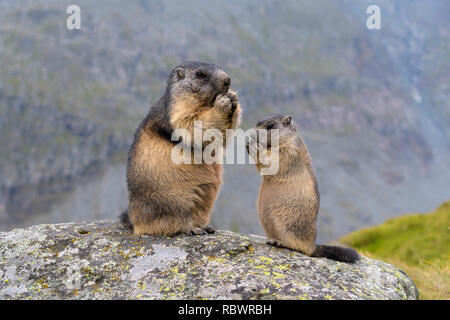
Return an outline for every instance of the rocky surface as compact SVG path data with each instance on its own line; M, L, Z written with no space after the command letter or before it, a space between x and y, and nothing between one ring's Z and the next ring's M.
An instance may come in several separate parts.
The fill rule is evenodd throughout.
M220 231L213 235L164 237L156 236L134 236L115 222L105 220L91 223L72 223L52 225L41 225L0 233L0 299L418 299L418 293L412 280L395 266L363 257L357 264L346 264L325 259L311 258L299 253L266 245L263 237L239 234L228 231Z

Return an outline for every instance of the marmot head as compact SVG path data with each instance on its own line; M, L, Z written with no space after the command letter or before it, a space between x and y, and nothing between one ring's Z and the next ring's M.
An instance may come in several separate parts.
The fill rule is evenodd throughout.
M293 120L292 116L275 114L268 116L261 120L257 123L255 128L256 132L256 142L260 144L265 145L269 148L271 147L272 130L278 130L279 138L279 142L280 146L292 138L297 137L297 128ZM261 135L259 129L263 129L267 130L267 135Z
M273 175L278 173L281 159L279 153L298 149L297 148L296 143L298 136L296 126L291 116L277 114L268 116L257 123L248 140L246 147L248 154L255 162L256 166L262 175Z
M213 103L218 95L227 93L231 83L230 78L218 65L201 62L194 62L188 61L174 68L170 74L168 88L172 97L182 97L188 94L192 98L198 101L199 104L205 106L212 106Z

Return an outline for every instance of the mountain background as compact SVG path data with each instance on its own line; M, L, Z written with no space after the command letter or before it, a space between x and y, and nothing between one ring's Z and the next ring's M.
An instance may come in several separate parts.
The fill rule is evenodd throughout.
M151 105L162 95L169 71L184 60L200 60L219 64L229 73L244 110L242 128L252 128L257 120L270 113L284 113L293 115L309 148L318 177L322 203L319 218L319 241L329 241L361 227L375 224L400 213L429 211L450 197L450 2L445 0L424 1L414 0L378 1L345 0L295 1L244 0L214 1L64 0L0 0L0 231L36 224L114 218L127 206L125 175L126 154L135 130ZM252 165L226 165L224 183L212 215L212 223L217 228L261 234L255 205L260 179ZM81 6L81 30L66 30L66 9L71 3ZM381 7L381 30L368 30L366 9L372 3Z

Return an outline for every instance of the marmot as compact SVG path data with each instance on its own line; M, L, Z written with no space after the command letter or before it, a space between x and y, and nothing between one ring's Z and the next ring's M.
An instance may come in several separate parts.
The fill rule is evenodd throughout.
M355 249L321 245L315 245L316 233L316 221L319 208L320 196L316 177L306 145L298 133L296 126L291 116L279 115L271 115L258 122L255 129L267 129L267 139L261 134L254 135L247 145L247 151L251 148L261 149L263 144L267 144L267 152L271 153L271 130L278 129L279 137L279 161L277 174L263 176L257 203L259 219L268 238L268 244L280 247L287 247L313 257L322 257L345 262L355 262L360 258ZM267 163L259 156L255 160L259 172Z
M176 129L186 129L193 135L194 121L202 121L203 130L218 129L223 132L227 129L234 129L239 125L241 110L236 93L230 90L230 77L217 65L200 62L187 62L174 68L170 73L165 94L151 108L148 114L137 129L128 155L127 172L127 183L129 195L128 210L121 214L121 220L124 225L132 228L135 234L155 234L170 235L179 233L192 234L214 233L214 229L208 225L212 208L222 182L222 165L215 163L209 165L203 162L199 164L174 164L171 160L172 149L178 142L171 141L172 132Z

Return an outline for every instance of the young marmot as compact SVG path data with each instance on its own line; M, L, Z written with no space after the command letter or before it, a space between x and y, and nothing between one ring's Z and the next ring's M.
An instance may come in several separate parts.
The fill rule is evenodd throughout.
M355 262L360 258L355 250L348 248L320 245L315 245L316 233L316 223L320 199L316 175L311 163L310 155L304 142L298 133L296 126L291 116L277 115L272 115L257 123L256 129L267 129L267 136L256 133L247 145L247 150L261 150L262 145L267 145L267 154L263 153L254 160L259 171L268 165L267 159L262 158L272 151L271 130L278 130L279 146L278 172L273 175L263 175L257 203L259 218L268 238L268 244L280 247L287 247L313 257L322 257L345 262Z
M197 234L213 233L214 231L208 224L210 220L210 213L222 182L222 164L207 164L203 161L199 164L174 164L171 159L172 148L179 142L171 141L172 132L176 129L185 129L193 135L194 121L202 121L203 130L217 129L224 133L226 129L234 129L239 125L241 111L236 93L230 91L230 77L217 65L199 62L187 62L174 68L170 74L165 93L157 103L153 105L135 133L134 140L129 152L127 171L127 182L129 194L129 203L128 210L121 214L122 224L132 228L135 234L161 234L168 235L180 233Z

